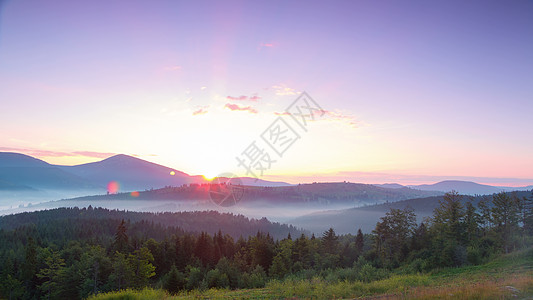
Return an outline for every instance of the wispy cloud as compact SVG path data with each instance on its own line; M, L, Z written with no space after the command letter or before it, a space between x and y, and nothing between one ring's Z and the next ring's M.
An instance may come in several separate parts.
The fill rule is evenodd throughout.
M227 96L226 99L230 101L251 101L256 102L261 99L261 97L256 95L254 95L249 97L244 95L240 95L242 96L235 97L231 96Z
M250 106L240 106L236 104L228 103L223 107L229 109L232 111L247 111L254 114L258 113L258 111Z
M272 86L273 91L274 89L275 94L279 96L296 95L300 94L300 92L299 92L294 89L289 87L285 84L278 84L280 85L276 85Z
M199 107L197 110L193 111L192 115L194 116L198 115L202 115L208 113L208 110L209 106L201 106L203 107Z
M275 43L271 42L266 42L268 43L261 43L259 44L257 49L260 51L264 48L274 48L276 46Z
M274 112L274 115L278 116L289 115L290 115L290 113L286 111L282 112Z
M0 147L0 151L13 152L17 152L36 157L67 157L80 156L96 158L106 158L115 155L116 153L99 152L89 151L77 151L69 152L55 151L36 149L18 148L4 147Z
M322 112L324 112L324 116L322 119L334 121L341 122L345 123L350 126L356 128L360 127L362 123L359 121L357 119L354 115L338 110L332 111L324 110L322 111L316 111L313 113L318 114L322 114ZM321 119L316 119L319 120Z
M107 158L111 156L116 155L116 153L97 152L91 151L76 151L71 153L75 154L73 155L78 155L87 157L102 158Z
M313 110L312 113L315 117L312 120L308 114L309 121L319 121L323 120L330 121L342 122L354 128L358 128L363 124L356 117L349 113L339 111L339 110L332 111L324 110ZM290 115L290 113L286 111L281 112L274 112L274 115L279 116Z

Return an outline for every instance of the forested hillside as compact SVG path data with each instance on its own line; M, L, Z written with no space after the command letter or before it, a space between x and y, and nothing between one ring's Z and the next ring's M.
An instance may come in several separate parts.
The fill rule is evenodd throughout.
M307 235L284 225L272 224L265 220L248 220L243 217L211 212L200 213L150 214L124 212L101 209L60 209L0 217L0 263L3 267L0 274L0 297L31 299L35 298L68 299L84 298L90 295L130 288L138 290L147 287L164 288L169 294L187 290L259 288L276 281L281 289L291 289L287 286L308 286L310 280L321 286L356 285L391 278L396 274L415 274L433 271L440 268L458 267L485 263L502 254L529 247L533 244L533 196L519 198L514 194L501 193L474 204L456 193L447 193L429 219L417 224L415 212L410 208L401 209L391 208L380 220L371 234L337 235L332 227L319 237ZM183 219L199 228L192 233L172 224L172 219ZM221 229L238 228L243 236L236 239ZM205 232L215 229L204 224L218 225L219 230L212 234ZM404 280L415 280L419 285L417 274ZM331 298L335 295L324 295L320 297ZM288 234L284 237L279 237L284 231ZM256 234L248 235L251 229Z
M301 184L290 186L265 187L261 186L237 186L243 193L241 203L261 201L276 204L290 204L299 203L322 204L348 203L356 206L395 201L439 195L444 193L435 191L422 191L405 187L399 188L387 188L366 184L343 182L337 183L323 183ZM79 197L71 200L89 200L93 199L122 200L132 199L147 200L209 200L209 191L218 185L213 183L193 184L183 185L178 187L170 186L158 189L152 189L135 193L134 197L129 193L122 193Z
M351 233L355 232L354 223L366 233L370 233L374 228L379 218L392 209L401 209L412 208L417 217L417 222L422 222L425 218L430 217L443 200L444 196L434 196L432 197L417 198L366 206L339 210L332 210L305 215L288 221L289 223L316 233L322 232L330 227L334 227L338 233ZM475 206L480 202L492 205L492 200L494 196L499 194L492 195L472 196L465 196L461 197L461 204L465 205L469 202ZM530 195L532 191L519 191L515 192L506 192L511 197L522 199Z

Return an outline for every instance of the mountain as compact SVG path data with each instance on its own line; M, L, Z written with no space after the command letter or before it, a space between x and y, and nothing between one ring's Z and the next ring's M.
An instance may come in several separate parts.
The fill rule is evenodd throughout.
M506 188L490 186L468 181L449 180L443 181L433 184L426 184L422 185L410 186L410 187L421 190L426 191L435 191L448 192L454 190L461 194L470 195L483 195L497 193L502 191L506 191L513 188ZM514 188L515 190L519 188Z
M121 154L110 157L101 161L79 165L71 166L53 165L41 160L20 153L0 152L0 191L31 191L86 190L90 193L105 193L109 182L114 181L118 182L120 191L129 191L155 189L167 186L180 186L184 184L209 182L202 176L192 176L178 170L126 155ZM283 182L272 182L254 178L242 177L241 180L243 184L253 186L288 186L291 185Z
M69 173L74 174L89 181L94 184L105 187L109 182L114 181L118 182L120 186L120 190L130 191L137 190L142 190L167 186L179 186L190 183L204 181L200 176L191 176L183 172L167 167L130 156L121 154L107 158L102 161L72 166L56 166Z
M342 234L349 233L355 234L359 228L366 233L370 233L375 227L377 222L392 208L398 209L413 208L417 217L417 222L421 222L426 218L432 216L434 209L439 206L439 201L443 200L443 196L436 196L432 197L417 198L362 207L339 210L329 210L306 215L290 220L287 223L310 231L316 234L320 234L331 227L338 233ZM475 205L484 197L491 199L491 196L479 196L472 198L464 196L462 198L463 203L470 200ZM517 198L530 197L531 191L516 192Z
M34 191L36 190L32 188L25 185L17 184L1 180L0 181L0 191L7 191L5 190L12 191Z
M66 189L93 189L97 187L84 179L65 171L58 167L47 163L43 161L23 154L7 152L0 152L0 189L4 190L45 189L53 190Z

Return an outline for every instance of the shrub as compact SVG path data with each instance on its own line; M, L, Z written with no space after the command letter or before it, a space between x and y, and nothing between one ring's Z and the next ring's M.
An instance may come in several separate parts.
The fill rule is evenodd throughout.
M227 275L222 273L217 269L213 269L208 272L206 276L206 280L208 288L228 288L229 286L229 280Z
M368 263L364 265L363 265L359 271L358 274L358 279L361 281L366 282L370 282L383 279L388 277L390 275L389 274L388 270L384 269L378 269L372 266L372 265Z
M477 265L481 263L482 259L480 250L476 247L473 247L471 246L467 248L467 259L469 263L473 265Z
M187 281L186 288L190 290L201 287L201 284L204 278L202 271L198 268L194 267L191 267L189 273L188 279Z
M187 282L183 273L179 272L175 266L176 265L173 265L170 271L165 277L163 281L163 288L169 292L171 294L175 294L179 292L180 290L184 289Z

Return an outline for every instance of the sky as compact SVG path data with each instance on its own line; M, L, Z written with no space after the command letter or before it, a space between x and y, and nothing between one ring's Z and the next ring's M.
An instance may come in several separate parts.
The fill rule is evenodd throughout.
M533 2L529 1L104 1L0 1L0 151L22 152L55 164L71 165L96 161L121 152L190 173L211 177L226 172L249 176L243 162L240 166L236 158L244 156L253 144L269 156L255 172L264 179L297 182L325 181L429 183L445 179L468 179L483 183L524 186L533 183ZM279 119L298 137L280 156L262 139ZM303 96L310 97L318 107L303 128L285 110Z

